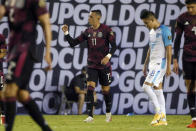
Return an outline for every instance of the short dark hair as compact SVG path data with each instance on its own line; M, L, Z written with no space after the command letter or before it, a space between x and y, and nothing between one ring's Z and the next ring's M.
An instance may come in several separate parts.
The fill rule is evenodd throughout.
M82 71L87 71L87 68L88 67L84 66L81 71L84 72Z
M154 13L150 11L146 10L145 10L141 13L140 18L143 19L144 19L152 17L156 18Z
M185 0L185 4L196 4L196 0Z
M91 12L95 13L100 16L102 16L102 14L100 10L91 10Z

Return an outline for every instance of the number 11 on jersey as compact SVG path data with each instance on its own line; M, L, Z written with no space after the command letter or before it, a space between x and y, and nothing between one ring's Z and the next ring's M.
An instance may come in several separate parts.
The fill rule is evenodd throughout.
M92 41L92 45L95 46L96 46L96 38L93 38Z

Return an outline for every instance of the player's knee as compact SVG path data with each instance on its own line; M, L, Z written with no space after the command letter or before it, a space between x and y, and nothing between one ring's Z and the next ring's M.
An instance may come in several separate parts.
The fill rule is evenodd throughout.
M79 96L79 100L82 101L84 101L85 97L85 95L84 94L80 94Z
M110 90L110 86L102 86L102 92L105 93L109 92Z
M25 90L20 90L18 94L18 99L20 102L24 102L28 100L29 98L29 92Z
M194 82L195 81L189 80L185 80L185 83L187 90L188 93L195 92L195 87L196 89Z
M95 82L91 81L87 81L87 87L90 87L88 86L95 88L96 84Z
M13 97L17 97L18 90L18 86L15 84L8 84L3 92L4 97L6 98Z

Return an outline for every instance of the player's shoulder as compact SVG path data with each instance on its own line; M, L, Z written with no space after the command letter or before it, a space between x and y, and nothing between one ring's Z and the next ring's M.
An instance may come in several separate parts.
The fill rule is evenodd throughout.
M160 27L162 31L170 31L170 28L169 27L165 25L161 25Z
M110 30L112 29L108 26L104 24L99 25L102 26L100 27L106 29Z
M179 20L183 20L187 18L189 16L188 12L186 12L182 13L181 15L179 15L177 19Z

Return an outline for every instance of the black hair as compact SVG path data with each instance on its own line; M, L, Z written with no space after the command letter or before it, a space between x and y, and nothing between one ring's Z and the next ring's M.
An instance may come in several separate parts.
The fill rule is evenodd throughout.
M102 14L100 10L92 10L91 12L98 14L96 15L102 16Z
M196 0L185 0L185 4L196 4Z
M150 11L146 10L145 10L141 13L140 18L143 19L144 19L152 17L156 18L154 13Z

